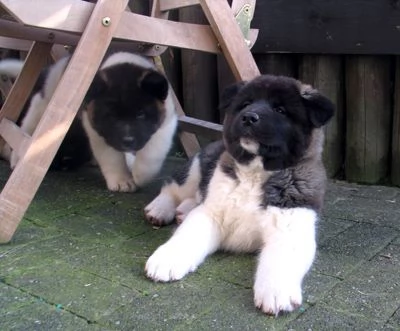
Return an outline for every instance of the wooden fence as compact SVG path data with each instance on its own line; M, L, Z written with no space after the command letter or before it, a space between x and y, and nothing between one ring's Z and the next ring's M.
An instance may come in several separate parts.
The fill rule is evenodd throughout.
M266 73L292 76L314 86L331 99L336 105L336 116L326 128L324 160L329 176L355 182L400 185L400 62L396 54L400 54L400 43L396 41L400 36L400 1L372 1L364 0L308 1L288 0L284 1L258 0L252 27L260 29L259 37L252 51L261 72ZM223 60L218 56L188 51L169 50L163 56L164 63L175 63L174 85L188 115L217 122L223 120L217 110L218 96L223 88L234 80ZM204 21L201 11L196 7L180 9L176 19L200 23ZM182 66L177 69L177 61Z
M400 0L331 0L327 1L271 0L257 0L252 27L260 30L258 39L252 50L255 59L262 73L292 76L314 86L331 99L336 104L336 115L326 128L324 159L329 176L362 183L381 183L400 186L400 56L400 42ZM169 48L162 56L167 74L187 114L194 117L220 123L223 115L218 112L219 96L224 87L233 81L233 77L221 56ZM206 20L198 7L188 7L170 13L170 19L204 24ZM149 0L131 0L131 8L136 12L146 14L151 8Z

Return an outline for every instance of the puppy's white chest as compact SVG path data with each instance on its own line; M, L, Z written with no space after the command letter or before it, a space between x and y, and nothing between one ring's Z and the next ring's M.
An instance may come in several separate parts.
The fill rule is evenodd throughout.
M204 203L211 217L219 224L222 231L223 239L222 244L223 248L228 249L242 251L252 251L259 248L261 241L259 228L261 219L265 211L261 206L262 200L262 185L266 179L265 176L258 176L256 172L248 172L238 173L238 178L234 179L223 173L221 169L217 168L210 183L206 200Z

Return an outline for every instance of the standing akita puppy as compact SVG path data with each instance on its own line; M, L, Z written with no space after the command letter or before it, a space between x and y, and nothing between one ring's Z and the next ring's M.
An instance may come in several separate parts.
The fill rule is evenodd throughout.
M171 147L177 124L177 118L169 84L165 76L156 69L153 63L141 56L132 53L118 52L106 58L96 75L86 95L85 99L72 127L76 129L68 133L55 160L68 167L65 163L74 164L88 159L85 155L90 149L83 149L88 143L106 181L108 189L115 191L132 191L150 181L159 171L167 154ZM32 134L49 102L70 59L65 57L44 71L32 97L28 108L21 118L21 128L28 134ZM23 62L18 60L5 60L0 62L0 72L16 77L22 68ZM15 151L11 156L11 167L15 166L19 158ZM126 159L133 163L130 170Z

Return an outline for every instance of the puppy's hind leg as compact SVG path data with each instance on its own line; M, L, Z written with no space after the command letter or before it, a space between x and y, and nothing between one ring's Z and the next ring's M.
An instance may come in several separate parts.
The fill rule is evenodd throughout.
M221 240L221 234L218 226L211 217L207 215L203 205L200 205L191 211L183 223L178 228L172 237L164 244L157 249L148 260L145 268L147 276L155 281L167 282L181 279L187 274L195 270L203 262L206 257L214 252L219 248Z
M182 215L182 211L186 215L198 204L196 203L187 204L188 201L196 201L196 193L197 193L200 181L200 165L198 156L196 156L190 161L172 177L171 181L165 184L162 188L158 196L144 208L145 215L148 221L153 224L158 226L168 224L172 222L176 216Z

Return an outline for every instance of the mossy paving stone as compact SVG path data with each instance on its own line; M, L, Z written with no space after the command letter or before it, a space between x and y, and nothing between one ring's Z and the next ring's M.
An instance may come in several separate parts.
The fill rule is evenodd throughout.
M100 317L109 315L122 306L131 304L140 294L137 291L108 280L101 275L95 275L73 267L65 262L61 261L54 261L53 264L46 267L40 266L27 269L15 269L8 273L3 281L12 286L44 300L55 305L60 305L65 309L90 321L97 321Z
M319 331L323 330L326 331L355 331L378 330L383 326L380 320L374 320L373 316L366 318L360 315L349 314L346 310L335 309L331 307L326 307L322 305L317 305L308 309L296 319L287 324L285 331L286 330L298 331L296 330Z
M0 320L0 327L2 331L30 331L57 330L66 331L89 330L93 331L110 330L106 327L89 323L86 320L68 312L53 306L49 306L43 303L35 303L23 308L18 311L14 311L7 314Z
M316 233L317 245L319 246L329 239L334 238L335 236L349 228L355 224L353 221L332 218L324 214L317 222L317 228Z
M306 275L303 281L302 291L303 293L303 304L313 305L320 301L326 294L329 291L336 285L341 281L338 278L325 275L320 273L313 267Z
M395 313L391 316L389 320L385 326L389 329L397 330L398 331L400 328L400 306Z
M160 289L156 293L152 292L147 295L142 297L130 307L126 306L114 312L108 319L111 326L119 325L121 330L176 330L182 327L186 330L196 330L197 319L205 320L211 322L211 318L208 314L212 311L220 309L229 302L232 308L234 305L238 311L248 304L252 305L250 290L218 280L211 282L206 281L199 275L193 274L180 281L156 285ZM242 311L243 316L239 316L233 311L234 318L251 323L247 315L247 311ZM245 291L247 293L238 300L234 297L236 293ZM256 314L257 308L250 306L251 315ZM243 297L247 297L246 301L242 301ZM198 330L207 330L208 328L201 328Z
M86 320L67 311L63 310L63 306L50 304L36 297L7 285L0 283L0 330L5 331L10 330L64 330L101 330L98 326L88 324Z
M288 330L285 326L303 312L304 306L288 314L281 314L277 317L264 314L254 306L253 299L253 293L252 289L245 289L240 287L230 292L231 294L228 298L220 303L215 301L206 313L176 328L176 330L244 330L252 331L263 330Z
M343 277L354 269L358 265L359 265L365 260L370 258L382 249L396 237L396 231L390 228L367 224L356 224L337 236L325 242L318 247L318 252L316 260L314 262L314 266L318 272L335 277Z
M28 305L36 302L38 299L30 295L12 287L2 282L3 280L3 276L0 280L0 316L5 316L6 313L12 312ZM2 319L0 317L0 324ZM1 323L0 328L1 330Z
M380 252L372 259L365 262L356 269L343 281L331 290L323 300L325 304L337 309L366 317L378 317L386 321L400 308L400 275L399 271L400 261L400 246L391 245Z
M8 254L8 252L21 250L26 245L36 241L59 236L61 233L57 228L49 226L39 226L33 222L23 219L20 223L10 242L5 244L0 244L0 261L3 254ZM21 251L20 254L24 254Z
M121 242L144 232L150 230L143 220L138 220L130 217L127 213L125 219L115 219L97 215L84 215L76 214L72 216L61 217L53 221L53 225L58 227L61 230L68 233L68 235L78 237L85 241L91 241L101 243Z
M383 226L392 227L400 232L400 197L396 198L396 203L394 203L389 199L385 200L381 199L362 199L353 197L345 199L338 198L325 201L323 209L323 214L328 215L333 218L348 220L363 223L369 223Z
M41 265L50 265L55 261L60 260L67 257L71 258L77 254L94 248L100 245L93 242L84 241L80 238L69 237L59 233L58 235L50 238L45 238L27 243L20 247L15 246L8 251L0 255L0 266L3 274L7 270L11 270L17 268L29 268Z
M392 200L397 199L400 195L400 189L396 187L383 186L375 185L365 185L336 180L330 180L327 186L326 197L328 201L338 198L348 199L349 198L364 198L359 201L366 201L363 199L382 200ZM396 202L400 205L400 200Z

